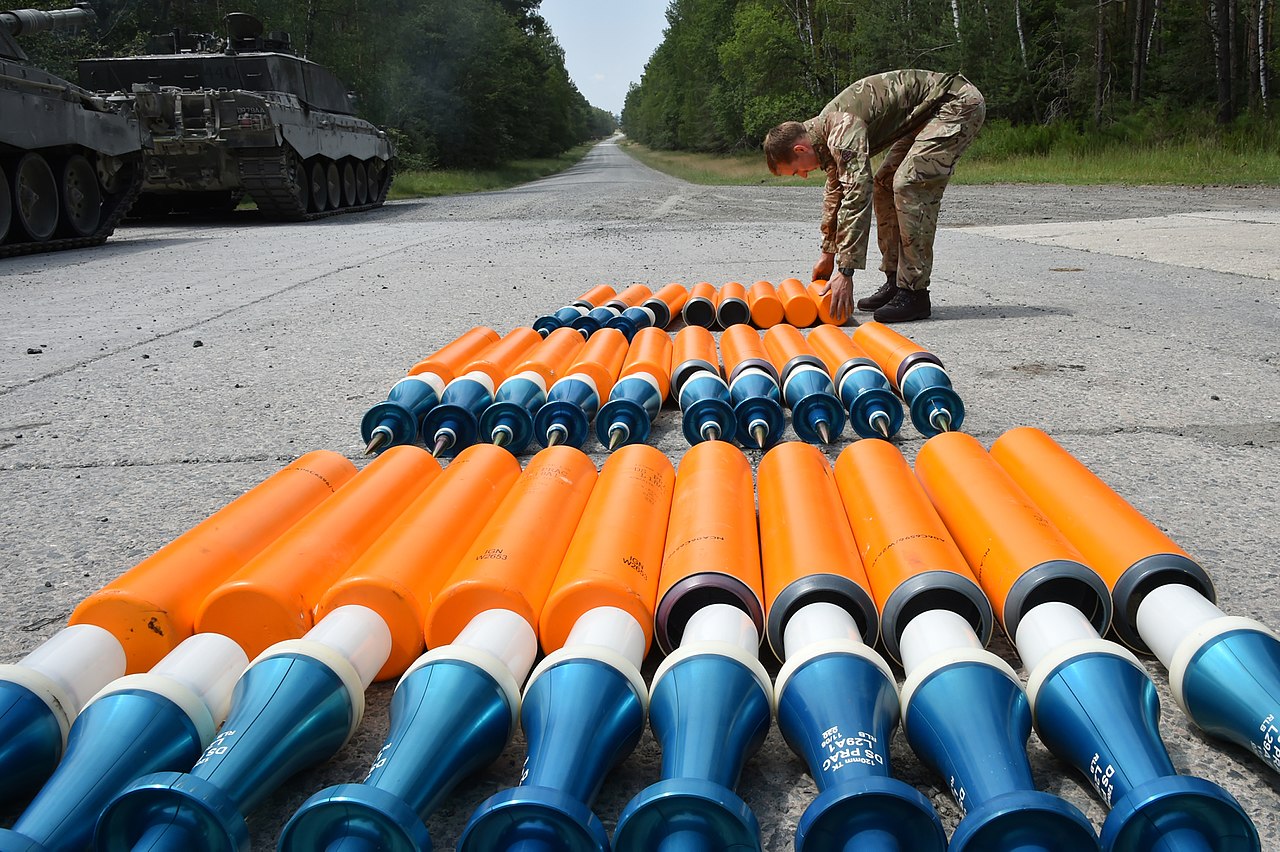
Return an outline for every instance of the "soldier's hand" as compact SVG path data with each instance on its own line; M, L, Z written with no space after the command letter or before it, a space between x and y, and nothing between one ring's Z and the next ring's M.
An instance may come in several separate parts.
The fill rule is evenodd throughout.
M824 252L817 263L813 266L811 281L826 280L830 278L834 267L834 253L826 253Z
M818 290L818 295L825 296L829 291L831 295L830 302L830 311L832 318L841 323L845 322L851 313L853 305L852 294L852 280L836 269L827 281L826 285Z

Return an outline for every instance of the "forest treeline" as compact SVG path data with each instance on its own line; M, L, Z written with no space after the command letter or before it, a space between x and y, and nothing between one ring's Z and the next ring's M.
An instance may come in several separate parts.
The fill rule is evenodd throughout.
M393 132L402 168L485 167L511 160L555 155L592 137L608 135L617 123L609 112L591 106L568 77L562 50L538 10L539 0L92 0L102 25L75 35L45 34L22 40L27 52L40 64L75 81L74 60L90 56L123 56L144 53L151 35L179 29L187 32L224 34L223 17L232 10L251 13L263 20L267 30L290 31L295 50L335 72L359 97L360 115ZM72 4L58 0L41 0L27 5L54 9Z
M867 75L901 67L962 72L987 96L989 118L1020 125L1072 125L1086 131L1131 118L1167 124L1171 115L1211 112L1220 125L1241 116L1262 122L1273 111L1280 53L1274 38L1276 0L671 0L664 40L647 63L641 82L630 89L622 116L623 128L633 139L659 149L726 151L758 145L767 129L783 120L808 118L848 84Z

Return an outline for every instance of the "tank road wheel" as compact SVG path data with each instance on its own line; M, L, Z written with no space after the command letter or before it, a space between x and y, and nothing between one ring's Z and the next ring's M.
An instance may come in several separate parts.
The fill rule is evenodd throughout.
M368 189L368 177L364 162L356 161L353 166L354 179L355 183L355 196L356 204L361 205L365 205L368 201L369 194Z
M10 228L13 207L9 181L2 166L0 166L0 244L4 243Z
M370 201L376 201L382 193L382 184L385 178L385 166L384 162L375 158L367 162L368 183L369 185L368 192Z
M310 183L309 194L311 202L310 209L316 212L324 212L328 207L328 192L326 171L322 161L318 159L310 167Z
M62 170L61 191L61 207L63 226L75 237L89 236L97 230L101 219L102 197L95 170L84 156L74 153L67 160Z
M330 209L336 209L342 206L342 187L339 169L336 163L331 160L325 160L325 166L326 184L328 196L328 205Z
M310 194L309 188L310 181L306 165L290 148L286 153L286 174L294 197L300 209L305 213L308 209Z
M37 153L27 153L20 158L14 172L14 204L19 222L33 240L39 242L49 239L55 231L58 220L59 205L57 184L53 173L44 157Z
M341 167L343 206L354 206L359 203L356 188L355 170L350 160L344 160Z

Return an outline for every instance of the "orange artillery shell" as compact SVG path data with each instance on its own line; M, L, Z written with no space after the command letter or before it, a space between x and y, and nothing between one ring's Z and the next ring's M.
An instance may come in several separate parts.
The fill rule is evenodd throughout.
M825 325L843 325L846 320L837 320L831 313L830 307L831 301L830 291L823 295L819 295L821 289L826 286L827 281L819 280L811 283L807 290L816 307L818 322Z
M825 364L827 372L835 379L839 376L843 366L853 359L868 357L846 333L839 328L828 325L821 325L810 332L806 342Z
M1216 594L1208 574L1185 551L1044 432L1030 427L1021 427L1007 432L993 443L990 454L1063 533L1111 588L1115 611L1115 631L1129 646L1144 652L1150 652L1136 630L1137 609L1148 591L1173 582L1191 586L1209 601L1215 600Z
M857 441L840 454L835 467L835 479L881 618L881 629L886 649L895 660L901 660L899 644L903 630L912 617L928 609L948 609L967 619L984 645L991 637L994 623L991 605L974 578L967 563L900 451L885 441Z
M815 602L833 602L850 613L867 645L874 645L879 631L879 618L855 541L840 505L840 496L826 458L815 446L798 442L786 442L768 451L760 462L758 474L760 537L769 642L777 658L784 659L783 636L788 619L806 605Z
M417 375L427 371L437 375L445 385L458 375L459 368L475 358L499 340L499 335L488 327L476 327L467 332L429 357L417 363L408 371L408 375Z
M677 332L673 348L671 382L673 390L678 393L685 380L702 368L716 375L720 375L719 360L715 340L711 332L701 326L691 325Z
M496 389L512 372L512 368L543 341L542 335L530 327L518 327L506 335L500 341L484 351L480 356L467 363L456 373L459 377L478 370L488 376Z
M661 329L651 327L640 330L633 339L622 366L619 378L638 373L647 373L658 381L660 395L664 400L669 392L673 347L670 336Z
M826 365L815 353L802 334L793 326L785 324L776 326L765 332L763 339L766 350L782 381L785 382L792 369L803 364L811 364L826 373Z
M436 594L520 475L519 462L508 452L490 444L476 444L462 451L433 483L425 489L322 598L315 613L317 622L335 608L352 603L365 606L380 614L393 636L390 656L376 679L381 680L400 676L424 650L423 634L427 610Z
M594 307L598 307L608 300L614 298L616 294L615 290L611 285L602 284L594 287L581 295L576 301L579 303L588 303Z
M765 329L781 323L785 317L785 312L776 290L769 281L762 280L754 283L748 292L748 299L752 323L759 328Z
M335 452L320 449L303 455L168 544L80 603L71 615L70 624L93 624L110 632L122 644L126 655L128 673L146 672L193 633L197 611L205 596L351 479L357 471L350 461Z
M708 328L712 327L716 322L718 299L718 294L715 287L708 282L698 282L691 290L682 310L682 317L687 325Z
M659 583L658 605L655 614L655 636L661 648L668 653L678 647L689 617L708 603L727 602L743 608L763 636L762 582L759 547L750 464L740 450L727 442L709 441L695 445L683 455L678 470Z
M622 308L636 306L653 295L649 287L643 284L634 284L617 294L615 298L607 301L617 304L621 304Z
M1103 635L1111 621L1111 599L1104 581L1084 562L1082 557L973 437L962 433L942 433L928 440L917 455L915 471L929 497L959 547L1009 636L1014 636L1021 617L1037 604L1053 601L1070 604L1080 610Z
M548 594L598 476L595 467L583 452L568 446L554 446L541 451L534 456L446 582L429 609L424 633L427 646L432 649L451 643L475 616L492 609L506 609L524 617L535 631Z
M742 284L736 281L726 283L720 288L717 310L717 321L721 328L726 329L734 325L749 322L751 317L746 290Z
M778 295L783 306L786 322L798 328L804 328L811 325L816 321L818 313L816 304L810 296L803 283L794 278L788 278L781 282L778 288Z
M540 637L543 650L548 654L562 647L578 618L595 607L615 607L631 614L645 631L646 653L652 638L653 613L676 471L663 452L641 443L620 448L604 464L540 618Z
M666 285L654 294L652 298L664 302L667 306L669 313L667 325L678 315L689 297L689 292L682 284L674 282Z
M853 341L873 360L879 365L896 389L901 390L900 383L907 370L915 363L926 362L941 365L941 361L932 353L885 325L873 321L864 323L853 331Z
M313 624L313 609L333 582L343 574L440 472L440 465L424 450L407 444L389 449L362 470L350 482L257 555L205 599L196 618L196 632L218 632L235 640L252 659L275 642L302 637Z
M515 376L525 372L536 372L549 387L558 379L564 375L586 342L578 330L568 327L562 327L553 331L530 351L525 359L510 370L509 376Z
M726 377L731 383L738 373L748 367L758 367L778 381L778 375L758 331L748 326L734 326L724 331L721 336L720 345Z
M595 384L600 400L606 400L617 378L628 351L629 345L625 336L621 331L611 328L604 328L592 335L565 374L586 374Z

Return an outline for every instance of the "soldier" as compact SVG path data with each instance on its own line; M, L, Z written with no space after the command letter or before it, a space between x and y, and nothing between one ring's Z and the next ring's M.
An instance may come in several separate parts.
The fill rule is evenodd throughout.
M804 122L789 121L770 130L763 141L767 164L772 174L806 177L819 167L827 174L822 219L822 256L813 269L813 280L827 279L833 316L842 320L852 312L852 272L865 268L870 217L873 206L886 281L875 293L856 302L859 310L872 310L878 322L900 322L927 318L930 314L929 286L940 201L957 159L977 134L985 118L985 100L977 88L960 75L917 70L899 70L860 79L838 95L817 116ZM886 157L872 179L871 157L888 148Z

